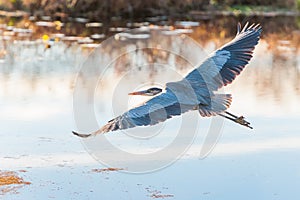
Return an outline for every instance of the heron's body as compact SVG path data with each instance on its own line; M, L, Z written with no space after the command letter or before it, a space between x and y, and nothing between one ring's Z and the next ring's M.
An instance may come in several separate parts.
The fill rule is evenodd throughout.
M188 111L198 110L201 116L208 117L218 115L225 117L235 122L250 128L249 123L242 116L238 117L226 111L230 106L232 98L230 94L217 94L216 91L222 87L232 82L241 72L251 59L254 48L258 42L262 28L258 25L250 25L246 24L242 30L239 24L237 35L233 40L214 52L201 64L180 81L174 82L170 82L166 84L165 92L161 93L161 89L153 88L144 91L131 93L132 94L153 95L160 94L147 101L142 105L129 110L123 114L111 120L99 130L87 135L72 132L80 137L87 137L91 135L95 135L112 131L131 128L138 126L142 126L153 125L166 120L174 116L183 114Z

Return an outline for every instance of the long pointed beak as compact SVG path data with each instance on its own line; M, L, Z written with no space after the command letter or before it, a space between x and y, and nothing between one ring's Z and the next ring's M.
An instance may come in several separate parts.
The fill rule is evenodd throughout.
M146 90L142 90L144 91L139 91L128 93L128 95L140 95L144 96L147 95L146 92Z

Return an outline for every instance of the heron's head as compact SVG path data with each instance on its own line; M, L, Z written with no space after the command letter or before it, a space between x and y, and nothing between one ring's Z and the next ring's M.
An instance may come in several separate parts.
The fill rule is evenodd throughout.
M154 87L150 88L149 89L135 92L129 93L129 95L135 95L150 96L154 96L162 92L162 89Z

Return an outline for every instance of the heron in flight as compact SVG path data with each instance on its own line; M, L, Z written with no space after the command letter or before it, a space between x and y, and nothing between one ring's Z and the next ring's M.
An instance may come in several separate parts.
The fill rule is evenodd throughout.
M218 115L241 125L252 129L249 122L246 121L244 117L235 115L227 111L231 104L232 98L231 94L221 94L216 92L221 88L233 82L237 75L239 75L251 59L255 47L258 43L262 29L259 24L254 24L250 25L247 23L243 28L238 23L237 33L234 39L212 53L196 68L180 81L167 83L165 89L157 88L153 87L146 90L129 93L129 95L138 95L155 96L141 105L131 109L119 116L107 122L108 123L98 130L89 134L83 134L72 131L74 134L80 137L87 137L118 130L127 129L139 126L155 125L168 119L182 114L186 112L196 110L203 117L209 117Z

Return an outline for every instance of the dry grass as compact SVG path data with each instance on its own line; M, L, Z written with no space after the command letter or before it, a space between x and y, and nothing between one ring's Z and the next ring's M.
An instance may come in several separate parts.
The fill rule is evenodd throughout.
M3 195L7 193L17 193L17 189L21 188L24 185L28 185L32 183L25 181L24 180L24 179L19 176L18 175L16 172L10 171L0 171L0 195ZM20 172L24 172L26 171L22 171Z
M102 169L94 169L90 170L93 172L97 172L97 173L101 172L105 172L118 171L125 170L122 168L104 168Z

